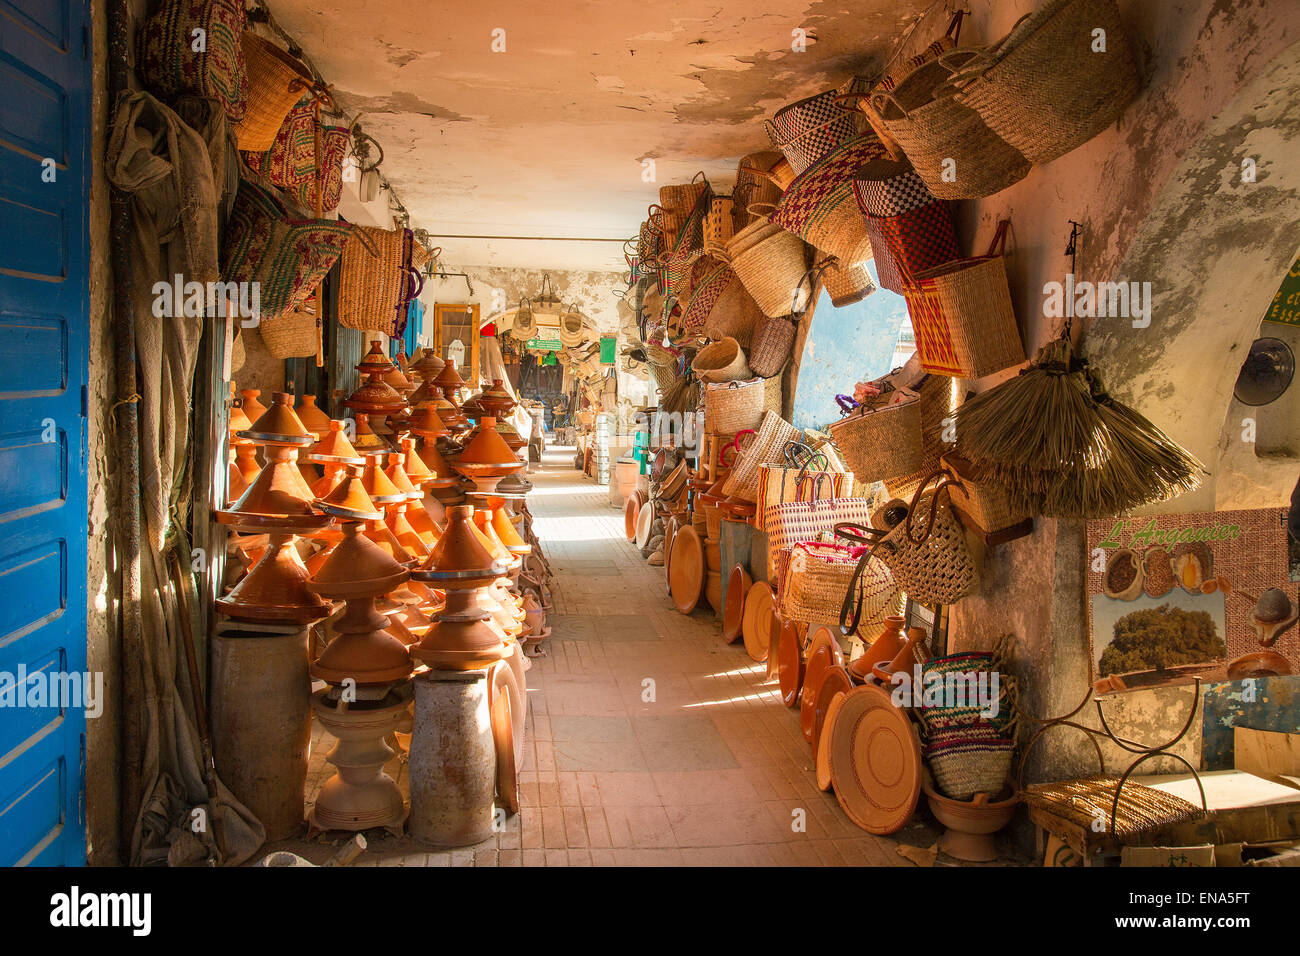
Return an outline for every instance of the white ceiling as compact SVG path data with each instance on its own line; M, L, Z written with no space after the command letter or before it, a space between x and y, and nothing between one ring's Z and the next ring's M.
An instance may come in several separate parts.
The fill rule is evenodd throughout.
M879 69L894 42L934 0L761 0L572 0L563 4L512 1L493 3L368 0L269 0L274 18L298 43L335 91L338 102L385 149L383 171L418 225L435 234L615 238L633 235L660 183L685 182L701 169L719 186L730 184L739 157L769 145L761 123L783 104ZM620 244L436 238L448 263L562 269L622 269ZM790 49L796 28L809 34L806 53ZM654 158L657 182L642 181L642 159ZM505 52L492 52L494 30L504 29Z

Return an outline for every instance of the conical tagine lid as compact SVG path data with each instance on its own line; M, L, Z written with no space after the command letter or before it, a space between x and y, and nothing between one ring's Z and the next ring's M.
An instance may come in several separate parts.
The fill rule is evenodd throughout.
M359 523L349 522L343 527L344 539L332 548L329 557L316 575L306 586L314 592L341 599L376 596L384 594L398 587L408 579L410 573L384 549L363 534Z
M300 446L313 444L316 440L314 435L308 431L292 408L292 395L286 392L274 392L272 398L272 405L255 420L249 428L239 433L239 437L266 445Z

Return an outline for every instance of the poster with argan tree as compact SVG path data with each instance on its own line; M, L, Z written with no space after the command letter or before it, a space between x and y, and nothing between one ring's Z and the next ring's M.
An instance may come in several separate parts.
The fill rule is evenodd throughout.
M1187 682L1199 677L1206 681L1300 673L1300 630L1296 626L1300 601L1300 561L1286 531L1288 509L1277 508L1102 519L1087 522L1087 606L1093 686L1098 694Z

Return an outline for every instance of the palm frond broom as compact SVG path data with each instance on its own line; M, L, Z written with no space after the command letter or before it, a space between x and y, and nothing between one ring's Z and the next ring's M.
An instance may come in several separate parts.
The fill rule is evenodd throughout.
M1013 507L1052 517L1092 519L1113 516L1196 489L1205 470L1203 464L1141 414L1107 393L1099 372L1075 352L1070 339L1071 322L1068 318L1062 336L1041 349L1033 362L1016 377L966 401L955 412L957 451L1007 489ZM1078 226L1073 224L1068 254L1075 255Z

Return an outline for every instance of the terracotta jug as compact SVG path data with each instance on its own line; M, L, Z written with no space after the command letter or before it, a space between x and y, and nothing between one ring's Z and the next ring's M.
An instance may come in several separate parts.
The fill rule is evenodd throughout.
M885 628L872 644L856 659L847 666L849 672L858 682L865 682L871 678L872 668L876 663L892 661L906 643L903 634L905 619L902 615L892 615L885 618Z

